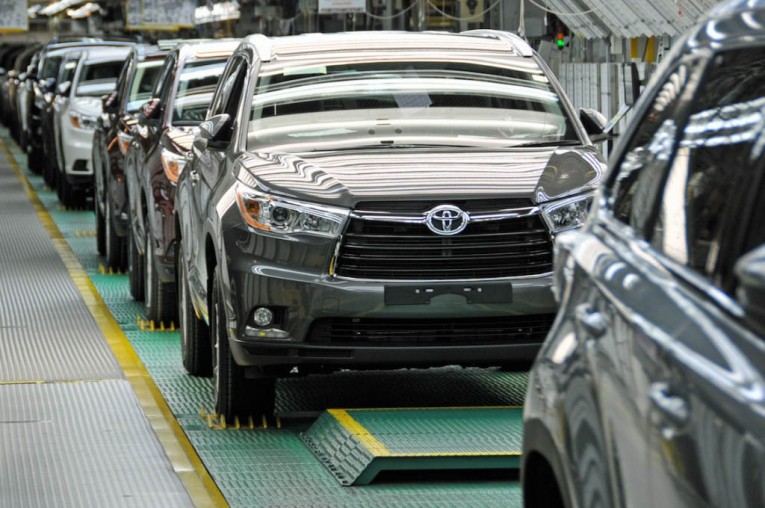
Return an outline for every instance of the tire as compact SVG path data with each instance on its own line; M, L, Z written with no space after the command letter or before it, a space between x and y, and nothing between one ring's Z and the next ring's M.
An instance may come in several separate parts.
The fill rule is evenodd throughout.
M156 261L152 247L153 243L150 231L147 226L146 231L146 235L144 259L144 281L145 312L147 319L158 323L163 322L169 323L174 317L174 296L172 293L170 285L161 282L156 266Z
M183 366L190 375L209 377L212 373L212 350L209 329L204 322L196 317L194 308L189 290L188 275L184 261L182 248L179 243L176 259L177 275L179 328L181 338Z
M26 150L28 154L28 164L29 170L33 173L38 175L43 173L43 167L42 158L40 157L39 150L35 150L33 146L29 146L30 142L27 140L27 146Z
M243 419L249 416L258 417L262 415L273 416L275 397L275 379L271 377L248 379L244 377L244 370L235 362L230 350L230 346L226 326L225 311L221 302L221 288L217 277L213 274L212 289L212 300L210 326L214 341L213 362L213 372L215 408L217 413L225 417L227 421L233 422L236 415Z
M106 213L104 218L105 226L105 253L106 261L109 267L120 270L124 268L126 264L126 251L123 239L118 236L114 230L113 223L112 204L110 196L107 190L106 197Z
M131 225L128 229L128 261L129 285L131 296L137 301L143 301L145 295L144 286L144 261L138 250L137 246L135 242Z
M104 256L106 252L106 232L105 221L104 216L101 211L97 199L94 199L95 203L96 229L96 236L97 250L99 255Z

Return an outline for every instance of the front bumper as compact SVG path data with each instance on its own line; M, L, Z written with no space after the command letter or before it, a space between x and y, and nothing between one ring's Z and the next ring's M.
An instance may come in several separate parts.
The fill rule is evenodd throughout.
M506 318L549 317L550 323L556 308L551 289L552 277L548 275L522 278L462 281L395 283L397 287L422 288L446 286L451 289L423 303L391 302L390 295L386 304L386 288L395 284L384 282L341 279L319 274L302 273L279 266L265 266L261 263L241 261L229 264L230 304L235 310L236 324L229 331L232 352L237 363L244 366L278 366L323 365L335 368L413 367L455 364L466 365L496 365L531 362L537 354L547 330L531 339L515 336L509 328L506 340L495 338L490 344L478 340L473 344L468 340L418 342L416 330L403 345L400 341L350 340L317 342L315 324L330 318L339 318L346 322L370 320L385 327L387 322L399 329L410 320L418 321L421 329L423 318L458 323L463 319L476 321ZM472 288L490 292L498 288L511 295L510 301L469 303L454 287ZM260 305L275 309L280 322L270 329L260 329L250 322L252 311Z
M92 150L94 131L70 127L62 130L61 134L62 148L64 159L63 171L70 183L74 183L91 182L93 175L92 154Z

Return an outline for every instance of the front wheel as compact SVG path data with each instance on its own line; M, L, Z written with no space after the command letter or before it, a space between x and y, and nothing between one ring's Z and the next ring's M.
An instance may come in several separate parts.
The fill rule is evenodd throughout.
M253 379L245 378L244 371L235 361L231 353L226 323L225 310L221 300L222 288L218 279L213 273L212 290L212 300L210 322L214 343L213 361L214 395L216 412L224 417L231 423L236 415L243 419L249 416L257 417L262 415L273 416L275 398L275 379L271 377L265 377Z
M103 256L106 251L106 238L105 240L106 230L105 221L103 213L101 211L97 197L94 201L95 214L96 218L96 235L97 251L99 255Z
M128 229L128 261L129 285L131 296L137 301L142 301L144 298L144 262L143 257L138 250L131 225Z
M160 280L153 247L154 243L148 227L146 227L144 262L145 262L144 281L145 311L146 316L149 321L154 321L158 323L165 322L169 323L173 319L174 301L173 303L174 296L171 290L170 284L164 283Z
M189 290L188 273L185 266L182 247L180 242L176 258L176 265L178 296L179 329L182 343L182 356L183 364L188 373L195 376L210 376L212 372L212 354L211 343L208 326L202 320L197 318Z
M123 239L119 237L114 229L113 224L112 201L107 190L106 201L106 213L104 218L105 222L105 254L107 263L110 268L121 269L125 267L125 248Z

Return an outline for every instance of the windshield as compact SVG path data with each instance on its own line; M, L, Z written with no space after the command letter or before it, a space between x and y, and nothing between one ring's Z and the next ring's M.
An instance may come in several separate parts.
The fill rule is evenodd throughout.
M207 60L187 62L181 72L173 109L172 124L178 126L189 125L194 126L205 120L206 113L219 79L224 69L227 59Z
M402 55L392 62L390 56L358 62L340 61L297 61L264 63L254 96L248 131L248 149L254 150L298 152L371 146L447 146L500 148L533 143L579 142L578 138L557 94L540 68L532 60L512 57L490 58L478 54L451 61L436 61L412 55Z
M137 112L140 106L151 98L151 92L162 65L164 61L156 60L156 61L141 62L137 66L128 94L126 109L127 112L132 113Z
M80 72L75 92L75 96L88 96L99 97L109 93L115 89L117 79L124 64L124 61L109 61L111 62L85 63Z

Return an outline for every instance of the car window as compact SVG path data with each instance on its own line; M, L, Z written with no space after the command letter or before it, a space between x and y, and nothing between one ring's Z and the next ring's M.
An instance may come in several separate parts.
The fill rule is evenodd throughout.
M160 98L163 94L163 92L169 89L173 80L175 64L175 57L168 57L165 62L163 67L161 69L159 78L158 78L153 90L151 96L155 98Z
M684 107L689 101L691 93L695 87L700 66L697 60L680 62L668 76L656 94L642 119L617 167L618 169L607 193L610 207L615 217L631 227L638 236L643 237L653 209L653 204L657 197L677 144L678 132L684 122Z
M123 61L108 61L102 62L85 63L79 73L76 86L75 95L82 97L99 97L114 90L116 86L118 76L124 63Z
M161 69L162 61L148 61L138 63L136 70L131 83L127 98L126 111L132 113L138 111L141 105L150 99L152 90Z
M481 53L467 54L455 60L435 61L418 52L401 52L394 61L388 54L371 54L356 58L341 57L329 54L262 63L253 99L248 132L248 149L283 151L308 151L369 146L449 146L503 148L536 143L581 143L559 96L543 71L532 60L517 58L497 58Z
M58 74L58 70L63 60L63 56L54 56L45 58L39 77L41 79L55 78Z
M765 118L765 47L722 52L713 58L698 89L695 102L691 107L689 119L684 128L662 193L651 241L654 247L665 255L705 276L725 290L730 279L731 263L723 261L728 250L735 248L746 210L743 204L756 175L751 160L752 150L763 129Z
M237 58L229 67L227 71L222 78L221 84L211 110L211 115L226 113L232 114L232 110L238 102L241 91L241 84L243 80L244 62L243 58Z
M172 125L197 125L204 120L220 77L226 65L226 59L205 59L186 63L181 72L173 105Z

